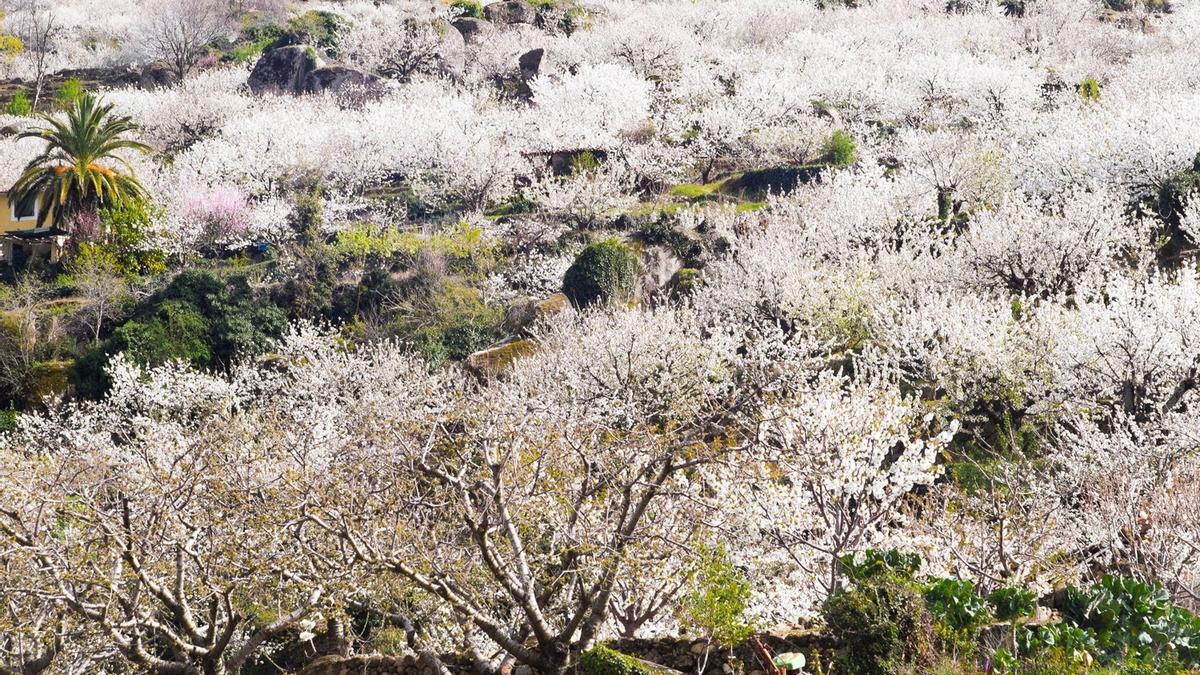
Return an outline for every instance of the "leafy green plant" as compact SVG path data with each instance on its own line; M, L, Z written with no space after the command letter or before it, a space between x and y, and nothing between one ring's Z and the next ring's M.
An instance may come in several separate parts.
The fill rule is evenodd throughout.
M1100 100L1101 96L1099 83L1093 78L1089 78L1080 82L1077 87L1078 94L1085 100L1093 102Z
M151 245L152 221L161 214L151 205L143 201L132 201L100 210L99 215L105 231L102 243L93 244L111 254L115 262L116 272L126 276L134 276L160 274L166 270L166 254Z
M1184 659L1200 667L1200 620L1185 610L1173 606L1168 593L1160 586L1125 577L1106 576L1085 591L1068 588L1066 605L1063 610L1064 622L1094 632L1097 644L1109 659L1134 657L1144 660L1157 660L1169 652L1176 652Z
M286 38L282 41L289 45L304 44L328 50L336 50L339 33L342 27L342 19L335 13L319 10L309 10L291 19L286 26L284 33Z
M223 278L209 271L189 270L178 275L162 290L141 304L129 321L117 328L107 340L77 363L75 375L77 387L83 395L98 396L107 391L108 381L104 368L112 355L122 351L137 364L158 365L168 360L183 360L199 368L226 368L238 357L262 353L273 346L286 330L287 316L275 305L257 301L244 277Z
M1076 626L1061 623L1059 624L1048 624L1027 629L1018 633L1017 646L1021 654L1035 654L1049 650L1063 655L1069 663L1081 663L1091 660L1098 648L1096 638L1092 631Z
M87 93L83 83L79 78L70 78L62 83L53 96L53 101L56 107L60 109L67 110L78 104Z
M848 132L841 130L835 130L823 146L822 160L830 165L843 167L848 166L856 162L856 144L853 138Z
M596 171L600 164L599 160L593 152L589 150L585 150L571 155L570 162L570 170L572 175L576 175L585 174Z
M650 219L642 225L638 232L638 236L647 244L656 245L665 245L677 256L687 264L695 265L703 251L701 245L683 232L676 228L674 221L666 214L658 214L658 216Z
M587 246L565 273L562 290L572 302L580 307L622 300L632 296L636 289L640 264L636 255L625 245L613 238Z
M25 90L18 90L14 95L5 108L5 112L10 115L24 117L32 114L32 103Z
M1002 621L1013 621L1023 618L1033 616L1036 610L1037 595L1032 590L1012 586L997 588L987 595L987 600L993 610L996 619Z
M7 409L0 409L0 433L4 433L12 431L17 428L17 420L18 414L11 400Z
M875 549L866 550L842 556L839 561L842 571L848 579L856 583L887 576L908 579L912 579L920 569L922 561L918 554L907 554L894 549L881 550Z
M927 584L924 593L927 608L934 619L935 631L944 649L948 648L956 654L972 653L980 628L991 617L988 605L975 591L972 581L949 578L936 578Z

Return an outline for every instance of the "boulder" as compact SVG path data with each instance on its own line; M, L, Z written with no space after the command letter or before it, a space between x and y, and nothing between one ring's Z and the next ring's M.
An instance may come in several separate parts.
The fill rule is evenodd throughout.
M488 5L484 8L485 16L489 21L499 24L534 24L537 17L536 9L526 0L503 0Z
M640 285L643 298L651 299L660 294L684 267L682 260L668 247L660 245L648 246L643 252L641 258L641 264Z
M523 80L527 82L537 76L540 72L545 56L545 50L542 48L536 48L521 55L518 60L519 69Z
M572 306L566 295L560 292L541 300L529 298L515 302L506 310L502 326L508 335L528 336L528 329L537 323L571 310Z
M314 71L325 65L312 47L304 45L293 45L274 49L264 54L255 65L248 79L248 88L255 94L301 94L307 90L310 76Z
M453 21L452 25L461 35L467 45L475 45L484 42L495 30L494 25L485 20L472 17L461 17Z
M138 77L138 87L145 90L152 90L172 87L179 83L178 75L167 64L160 62L153 62L143 67L140 71Z
M333 65L318 68L309 73L304 90L313 93L330 93L340 96L365 99L377 98L383 93L385 86L381 78L373 74L345 66Z

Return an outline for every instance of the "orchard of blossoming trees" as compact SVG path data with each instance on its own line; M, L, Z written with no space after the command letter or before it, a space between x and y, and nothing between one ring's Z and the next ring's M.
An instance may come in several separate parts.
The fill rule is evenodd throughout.
M789 669L815 673L1182 672L1200 667L1200 92L1200 4L1186 0L390 0L5 0L0 37L0 181L7 188L0 306L0 673L463 673L649 673L644 641L686 637L681 659L660 665L704 675L721 672ZM792 636L754 651L752 634L784 630Z

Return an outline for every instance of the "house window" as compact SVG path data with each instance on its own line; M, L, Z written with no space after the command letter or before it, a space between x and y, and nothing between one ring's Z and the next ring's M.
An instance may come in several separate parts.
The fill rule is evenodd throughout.
M25 199L12 203L12 215L13 219L18 221L35 219L38 214L38 196L35 194L30 194Z

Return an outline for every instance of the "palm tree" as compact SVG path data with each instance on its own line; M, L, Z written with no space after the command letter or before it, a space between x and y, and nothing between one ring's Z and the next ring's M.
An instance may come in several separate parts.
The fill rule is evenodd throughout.
M42 154L31 160L11 190L12 203L20 203L37 196L41 205L37 224L42 227L49 217L56 226L68 225L78 215L95 214L100 208L123 205L146 198L146 193L127 161L116 154L122 150L150 152L150 146L127 137L137 129L130 117L112 115L113 105L100 103L91 93L86 93L73 102L64 121L45 113L39 116L48 124L46 128L21 134L18 138L41 138L48 144ZM119 165L124 171L113 169L110 165Z

